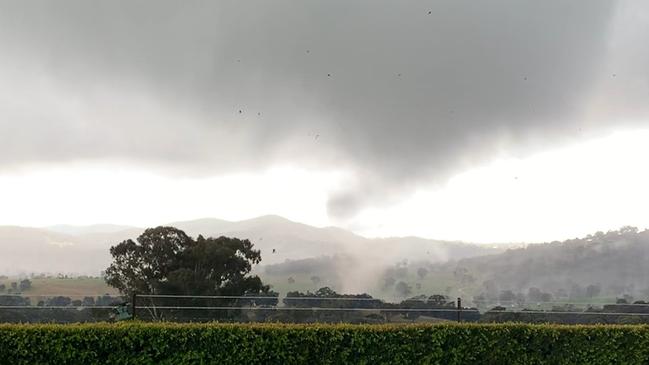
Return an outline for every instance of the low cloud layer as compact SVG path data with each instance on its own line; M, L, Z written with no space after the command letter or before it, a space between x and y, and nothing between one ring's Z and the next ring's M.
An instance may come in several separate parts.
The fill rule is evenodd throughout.
M124 160L171 173L215 175L289 162L313 169L343 168L354 172L350 184L330 197L328 209L333 219L350 217L363 207L395 197L417 185L443 182L448 175L500 155L522 155L541 148L569 142L628 124L646 124L649 113L649 50L649 4L630 1L525 1L505 0L471 4L460 1L218 1L101 1L64 1L0 2L0 170L35 163L56 163L80 160Z

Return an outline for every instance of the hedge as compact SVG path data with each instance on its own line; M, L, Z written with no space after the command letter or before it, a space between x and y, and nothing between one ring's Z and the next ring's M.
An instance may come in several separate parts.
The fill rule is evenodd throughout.
M568 326L554 325L502 324L375 325L205 324L138 323L57 325L9 324L0 325L0 364L348 364L644 364L649 363L649 326L621 325Z

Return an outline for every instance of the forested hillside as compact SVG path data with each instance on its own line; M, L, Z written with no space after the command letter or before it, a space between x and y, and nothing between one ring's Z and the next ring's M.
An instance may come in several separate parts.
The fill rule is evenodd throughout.
M527 293L535 288L549 294L554 298L569 298L616 297L626 295L645 298L649 295L649 230L641 231L633 227L624 227L619 230L605 233L600 232L581 238L564 241L529 245L524 248L510 249L501 254L463 259L455 263L438 265L437 269L470 277L475 290L485 296L493 298L500 296L507 291Z

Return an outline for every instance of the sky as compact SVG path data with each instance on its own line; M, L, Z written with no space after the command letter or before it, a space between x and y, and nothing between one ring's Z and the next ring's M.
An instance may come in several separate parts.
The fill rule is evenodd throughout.
M148 226L180 220L210 217L237 220L270 213L317 226L336 225L367 236L417 235L431 238L485 242L535 242L570 238L626 225L649 227L648 203L649 121L649 4L643 1L529 1L499 0L477 4L460 1L286 1L81 1L0 1L0 224L33 226L108 223Z

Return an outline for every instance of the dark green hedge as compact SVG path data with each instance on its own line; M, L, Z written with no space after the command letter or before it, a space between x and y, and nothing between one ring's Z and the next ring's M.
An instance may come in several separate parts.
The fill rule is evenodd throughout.
M649 364L649 326L580 326L501 324L383 325L187 324L163 324L127 323L123 324L34 325L0 325L0 364L345 364L613 364Z

